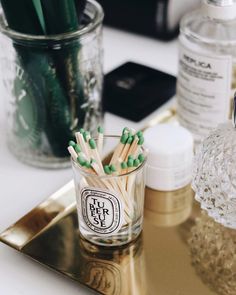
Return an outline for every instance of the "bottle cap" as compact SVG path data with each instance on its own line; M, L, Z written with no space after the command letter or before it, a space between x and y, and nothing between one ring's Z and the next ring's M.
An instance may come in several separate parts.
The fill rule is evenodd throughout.
M188 130L180 126L171 124L160 124L146 130L144 134L145 140L145 146L149 152L147 163L147 186L160 191L169 191L178 189L188 184L191 180L191 173L193 158L193 136Z
M176 168L192 161L193 157L193 136L188 130L183 127L171 124L160 124L146 130L144 134L145 140L145 146L149 152L147 164L155 168Z
M215 19L224 20L229 20L236 19L236 1L234 0L203 0L202 4L202 8L204 13L211 18Z

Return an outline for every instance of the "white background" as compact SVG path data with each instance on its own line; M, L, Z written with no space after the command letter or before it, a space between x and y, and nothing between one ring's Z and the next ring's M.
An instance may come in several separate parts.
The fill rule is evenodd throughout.
M0 200L0 232L13 223L43 200L52 193L69 181L72 177L71 169L57 170L56 171L39 169L27 166L17 161L9 152L6 147L5 128L4 97L1 97L0 102L0 183L1 187ZM69 295L79 294L83 295L88 294L94 294L76 283L53 272L34 262L6 246L0 243L0 295L51 295L55 294L60 295L65 294ZM104 67L105 73L127 61L133 61L147 65L167 72L176 75L177 71L177 40L167 43L144 37L108 28L104 28ZM108 115L105 122L109 121L109 127L106 123L106 130L119 129L123 128L123 122L115 117Z

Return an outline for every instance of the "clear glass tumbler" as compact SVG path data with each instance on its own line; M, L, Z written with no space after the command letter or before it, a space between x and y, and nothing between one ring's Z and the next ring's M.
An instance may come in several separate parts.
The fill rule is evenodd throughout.
M127 244L137 238L142 230L144 204L145 182L145 166L146 160L136 168L129 168L121 175L99 175L85 172L73 159L72 162L76 193L79 225L79 229L82 236L89 241L95 244L103 246L115 246ZM105 145L113 146L119 143L120 136L105 136L104 141ZM108 162L109 157L103 161Z
M0 59L1 73L4 89L2 95L6 99L7 113L7 137L9 149L20 160L26 163L40 167L57 168L68 167L70 163L67 151L68 141L72 138L75 131L82 127L91 131L96 130L98 124L102 123L103 116L101 98L103 80L102 59L102 31L103 11L100 5L94 0L88 0L86 5L82 22L78 30L68 33L53 35L28 35L19 33L10 29L6 24L2 12L0 16Z

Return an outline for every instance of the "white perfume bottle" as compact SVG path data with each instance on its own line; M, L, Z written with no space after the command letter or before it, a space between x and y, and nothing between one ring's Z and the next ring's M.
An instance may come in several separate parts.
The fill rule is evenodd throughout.
M186 15L181 21L179 43L179 70L177 88L177 108L180 124L192 132L196 143L200 142L202 138L206 136L212 128L216 127L220 123L224 122L231 116L231 100L236 87L236 0L203 0L200 8Z

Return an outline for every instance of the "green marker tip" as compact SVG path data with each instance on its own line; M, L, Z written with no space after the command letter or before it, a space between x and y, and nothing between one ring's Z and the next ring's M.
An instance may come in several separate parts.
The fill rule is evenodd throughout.
M131 135L131 136L128 137L127 144L131 144L133 142L134 138L135 137Z
M104 130L100 125L97 129L98 133L99 133L103 134L104 132Z
M85 142L87 142L87 138L90 134L88 131L84 131L83 136Z
M129 159L127 163L127 165L129 168L134 166L134 160L133 159Z
M79 144L75 144L74 148L77 153L80 153L82 151L80 145Z
M138 158L141 163L145 160L145 158L144 154L140 153L142 154L139 154Z
M120 142L123 144L125 144L128 138L129 137L127 133L125 134L123 134L120 139Z
M95 140L91 138L89 141L89 146L90 144L91 149L96 149L96 144Z
M140 164L140 160L139 159L135 159L134 162L134 167L138 167Z
M69 146L75 147L76 143L74 141L70 140L69 142Z
M84 166L89 169L90 167L91 169L91 165L87 160Z
M86 162L86 160L81 156L80 156L76 158L78 159L77 160L81 166L85 166Z
M127 127L125 127L122 132L122 136L123 135L129 132L129 128Z
M116 172L116 168L115 165L111 164L109 167L111 171L112 172Z
M143 137L143 132L141 131L139 131L135 134L139 137Z
M104 168L104 172L109 175L111 174L111 170L109 166L107 165L105 165Z
M140 137L139 138L138 145L142 145L144 142L144 137L142 136Z
M82 134L86 131L82 128L80 128L79 132Z
M128 167L126 162L122 162L121 165L122 170L123 169L127 169L127 167Z

